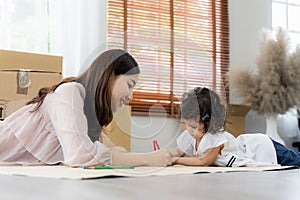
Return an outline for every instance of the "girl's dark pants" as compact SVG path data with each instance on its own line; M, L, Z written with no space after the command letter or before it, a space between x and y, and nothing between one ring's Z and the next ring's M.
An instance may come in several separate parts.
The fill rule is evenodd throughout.
M273 144L275 148L277 156L277 160L278 164L282 165L283 166L299 166L300 168L300 152L290 149L280 143L275 141L272 139Z

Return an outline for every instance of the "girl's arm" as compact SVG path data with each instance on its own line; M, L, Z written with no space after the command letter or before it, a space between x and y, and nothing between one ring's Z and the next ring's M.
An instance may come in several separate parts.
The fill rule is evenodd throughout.
M178 164L190 166L208 166L213 164L220 152L223 146L224 145L220 145L220 146L212 148L206 151L202 157L180 157L172 164Z

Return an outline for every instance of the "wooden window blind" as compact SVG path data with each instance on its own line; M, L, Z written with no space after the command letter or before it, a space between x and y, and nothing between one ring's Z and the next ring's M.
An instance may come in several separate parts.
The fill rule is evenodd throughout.
M209 88L228 98L229 90L225 81L225 76L228 70L229 64L229 35L228 0L149 0L145 1L135 0L108 0L108 39L107 44L109 49L114 48L121 48L130 52L137 60L141 69L140 79L131 103L133 114L137 114L160 113L166 114L169 116L176 116L182 93L197 86Z

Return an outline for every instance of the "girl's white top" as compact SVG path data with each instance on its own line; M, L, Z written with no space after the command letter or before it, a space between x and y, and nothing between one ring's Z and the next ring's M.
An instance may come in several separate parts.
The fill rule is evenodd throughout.
M204 134L196 151L196 140L191 136L186 129L177 139L177 144L180 150L189 156L193 156L202 157L206 151L214 147L224 144L224 147L221 151L214 163L214 165L219 166L235 167L238 166L254 166L273 165L277 165L277 159L275 149L271 140L266 134L257 133L253 134L242 134L236 138L231 134L225 131L214 134L208 133Z
M88 129L87 120L83 110L85 95L85 88L79 83L71 82L60 85L54 92L47 95L38 111L32 112L37 104L26 105L9 116L0 124L0 165L33 165L56 164L60 163L71 166L98 165L111 165L111 151L98 141L93 143L88 136Z

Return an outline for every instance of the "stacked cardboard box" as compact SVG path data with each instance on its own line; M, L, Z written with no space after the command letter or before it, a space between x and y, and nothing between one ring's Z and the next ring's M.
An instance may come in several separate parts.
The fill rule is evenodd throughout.
M240 135L241 134L245 133L245 117L248 112L251 108L251 105L249 104L231 104L227 106L227 121L225 126L225 130L229 132L235 136L236 137Z
M38 54L4 50L0 50L0 115L0 119L3 119L10 114L25 104L25 102L31 99L37 95L40 88L52 86L62 80L62 57L58 56L54 56Z
M120 146L124 147L127 151L131 151L131 141L130 143L131 136L130 131L131 133L131 107L129 106L124 106L118 110L114 115L113 121L106 127L103 129L102 136L102 141L105 145L109 147Z
M24 105L29 100L36 96L37 96L39 89L43 87L48 87L61 81L62 79L62 57L29 53L12 51L0 50L0 120L2 120L9 115ZM103 142L108 146L123 146L126 150L130 151L130 138L131 110L130 106L125 106L116 113L115 112L114 120L107 127L104 131L106 134L103 138Z

